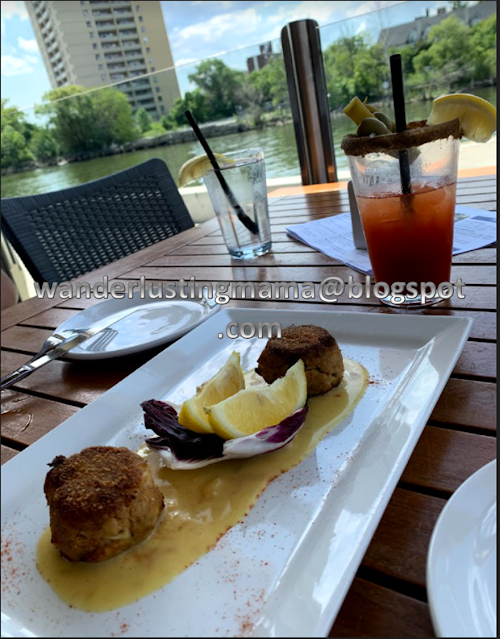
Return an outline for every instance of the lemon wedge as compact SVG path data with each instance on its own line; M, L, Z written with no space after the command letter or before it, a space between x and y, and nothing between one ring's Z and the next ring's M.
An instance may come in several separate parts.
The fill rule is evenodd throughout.
M487 101L477 96L469 94L448 94L440 97L434 100L432 110L426 124L432 125L439 124L458 118L460 122L464 135L470 140L483 143L488 141L496 130L496 109Z
M224 439L232 439L251 435L269 426L277 425L285 418L305 405L307 398L307 383L303 361L300 360L288 370L285 376L277 380L267 387L250 388L242 391L215 405L206 408L210 424L214 432Z
M204 407L217 404L237 393L245 388L245 380L241 366L239 353L233 352L225 364L214 377L200 387L196 395L183 403L178 420L181 425L195 432L214 434L205 411Z
M192 158L183 164L179 172L179 177L178 182L180 188L191 182L197 180L203 177L212 167L211 163L207 155L202 154ZM223 160L227 162L231 161L222 154L214 153L215 158L218 160Z

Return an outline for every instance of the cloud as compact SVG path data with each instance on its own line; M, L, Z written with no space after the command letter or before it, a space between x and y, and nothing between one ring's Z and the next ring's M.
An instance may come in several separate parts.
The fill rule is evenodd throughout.
M14 17L18 17L23 21L28 20L28 14L26 8L25 3L21 1L14 1L2 0L1 5L1 33L2 39L6 32L6 21Z
M378 10L397 4L401 4L401 2L397 0L393 1L376 1L370 0L360 4L356 7L347 11L347 15L350 17L358 16L366 13Z
M27 56L26 58L22 58L11 55L1 55L1 75L7 77L17 76L33 72L34 71L33 64L33 59L29 60L33 56ZM36 57L35 62L39 61Z
M246 9L217 15L210 19L202 22L198 22L180 29L174 29L173 33L178 45L181 45L187 40L191 38L200 38L206 42L212 42L227 33L234 33L236 24L245 25L245 32L248 33L256 30L261 22L261 18L254 8Z
M231 0L202 0L195 0L191 2L191 6L197 6L202 4L207 5L214 5L221 6L227 8L231 8L236 3Z
M365 31L367 26L367 25L365 21L363 21L356 30L356 35L357 35Z
M26 9L25 3L21 1L6 1L2 0L1 5L1 9L2 19L9 19L15 17L19 17L22 21L28 20L28 13Z
M207 5L217 6L217 8L221 7L228 8L232 8L236 2L229 0L213 0L215 1L209 0L195 0L191 2L191 6Z
M175 62L175 66L178 66L191 64L198 61L198 59L196 58L182 58L176 61Z
M19 48L30 53L39 53L39 48L36 39L26 39L22 37L18 37L18 44Z
M291 19L296 20L306 18L311 18L315 20L320 24L324 24L332 20L339 11L338 3L334 2L324 1L307 2L301 2L295 9Z

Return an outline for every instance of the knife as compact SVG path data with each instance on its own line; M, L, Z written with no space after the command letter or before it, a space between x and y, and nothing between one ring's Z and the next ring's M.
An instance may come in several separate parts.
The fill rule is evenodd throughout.
M92 337L139 310L136 308L124 311L110 320L106 318L95 323L92 327L85 329L71 329L72 334L56 344L48 350L44 349L21 367L1 378L0 382L1 390L5 390L17 382L21 380L48 363L64 355L74 348Z

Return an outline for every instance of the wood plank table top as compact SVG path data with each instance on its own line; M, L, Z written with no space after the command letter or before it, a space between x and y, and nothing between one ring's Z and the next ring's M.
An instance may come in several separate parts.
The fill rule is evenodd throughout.
M466 299L453 298L436 307L410 313L467 317L474 319L471 336L427 424L386 510L329 636L433 636L426 591L425 569L428 546L437 517L453 492L474 472L496 457L496 248L490 247L453 258L452 278L462 277ZM205 281L308 281L319 282L331 275L359 277L359 273L286 236L285 226L349 211L345 184L292 190L292 195L285 188L269 199L274 251L268 255L248 263L230 260L216 220L212 220L82 277L92 285L107 275L111 281L137 280L141 275L151 280L175 281L192 276ZM159 350L121 360L100 362L99 368L56 360L2 394L2 464L10 459L142 365ZM53 299L31 299L2 312L2 376L25 362L61 322L96 301L74 299L62 301L57 296ZM496 178L485 170L485 174L460 179L457 190L457 203L485 210L496 210ZM276 300L270 302L234 299L228 304L239 307L325 309L325 304L318 299L313 302ZM344 312L395 313L374 299L351 300L344 296L331 309Z

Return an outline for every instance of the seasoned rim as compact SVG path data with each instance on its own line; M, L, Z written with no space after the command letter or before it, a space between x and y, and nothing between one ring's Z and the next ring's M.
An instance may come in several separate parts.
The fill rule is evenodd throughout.
M378 153L399 151L418 146L440 139L451 137L458 139L462 136L459 118L437 125L427 125L425 120L408 123L408 129L402 132L370 137L362 137L352 134L347 135L342 139L341 147L347 155L356 156L362 156L372 153Z

